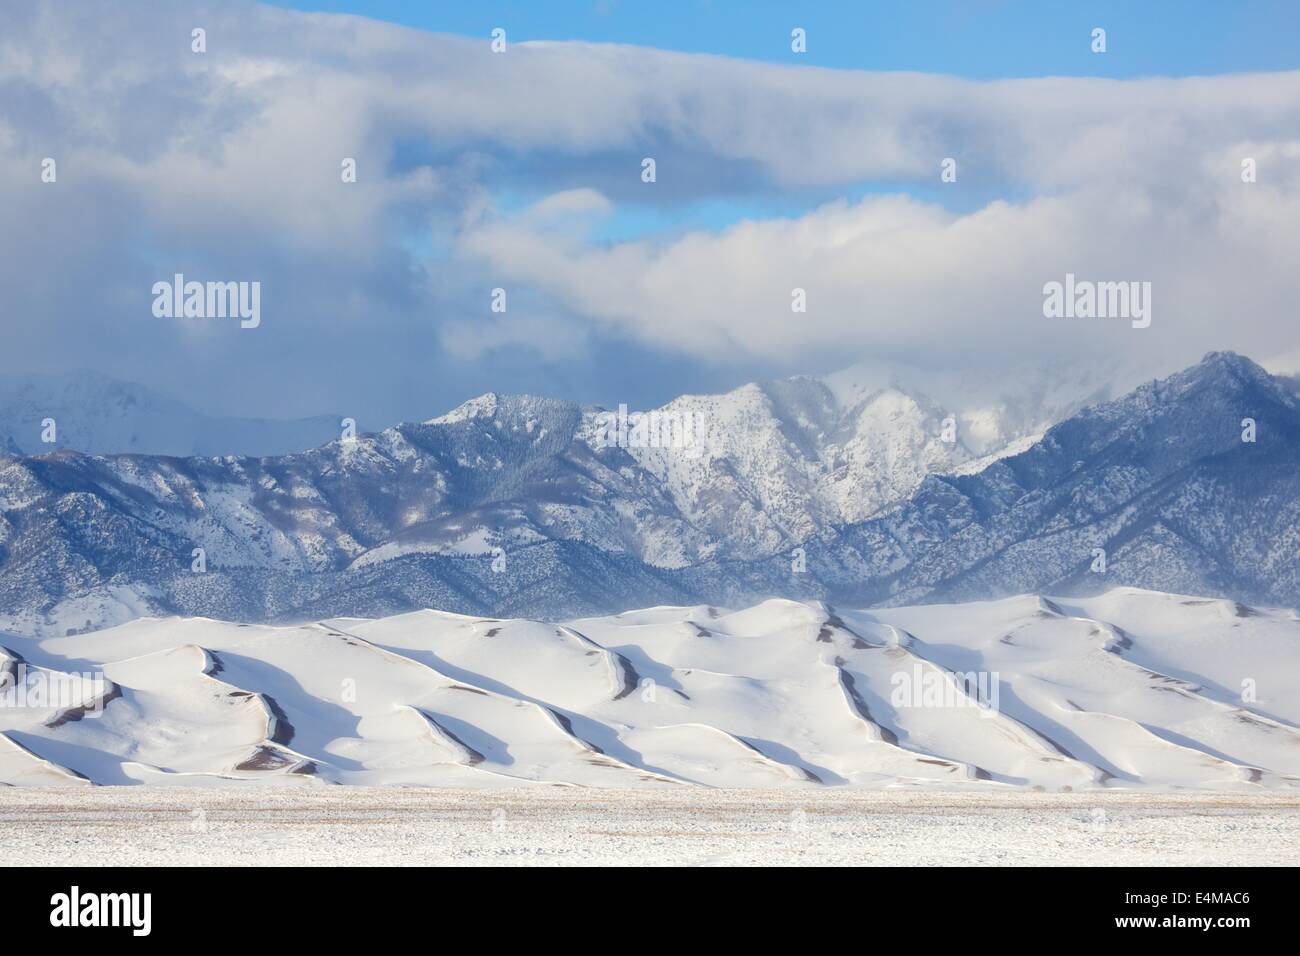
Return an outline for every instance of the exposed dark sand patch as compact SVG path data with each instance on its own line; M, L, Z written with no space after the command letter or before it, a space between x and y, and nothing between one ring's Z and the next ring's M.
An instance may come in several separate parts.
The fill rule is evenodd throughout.
M620 677L620 686L612 699L619 700L627 697L639 686L641 677L629 660L617 652L603 646L571 627L565 627L556 631L557 636L575 638L592 649L587 654L604 654Z
M1116 638L1115 645L1115 652L1117 653L1122 650L1130 649L1133 645L1133 641L1124 630L1114 625L1108 625L1112 630Z
M543 706L544 710L552 716L572 739L584 748L603 755L605 751L593 743L583 738L576 733L569 718L556 710Z
M483 763L486 758L483 754L471 747L432 714L417 707L418 712L431 724L436 731L449 739L466 754L466 764L472 766Z
M272 716L272 726L268 738L270 742L286 746L290 744L295 734L295 730L283 709L273 697L262 692L260 696Z
M945 760L934 758L918 758L918 762L945 767L952 771L958 770L958 765Z
M253 754L235 766L233 770L243 772L282 770L298 762L298 758L289 756L277 748L261 744L255 748Z
M844 621L832 606L826 604L827 616L817 636L819 641L830 642L832 635L828 629L837 629L846 634L852 639L852 648L857 649L867 649L873 646L867 642L851 628Z
M109 686L108 690L97 698L95 706L81 705L59 711L43 725L48 728L56 728L71 722L78 722L90 714L100 714L109 703L122 697L122 690L117 684L106 680Z
M809 782L824 784L824 780L805 766L778 759L767 752L753 741L742 736L734 734L728 735L753 751L766 761L796 773Z
M843 658L836 657L835 661L841 686L851 706L863 720L875 728L884 742L894 745L898 745L898 737L893 731L881 724L872 717L868 706L858 690L852 674L844 666L845 662Z
M205 648L203 649L210 661L204 671L209 676L216 677L225 671L225 664L217 653Z

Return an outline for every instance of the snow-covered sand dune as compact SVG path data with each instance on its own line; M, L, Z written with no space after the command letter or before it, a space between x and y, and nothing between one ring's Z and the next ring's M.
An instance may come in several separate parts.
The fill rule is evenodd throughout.
M45 639L0 634L0 676L9 694L0 710L0 782L14 785L320 783L491 788L559 783L611 788L884 786L995 788L1008 785L1058 790L1137 786L1226 790L1300 786L1300 622L1294 612L1129 589L1086 599L1015 598L974 604L853 611L775 600L736 612L707 607L657 608L561 623L485 619L425 611L377 620L333 620L296 627L251 626L203 619L143 619L99 632Z

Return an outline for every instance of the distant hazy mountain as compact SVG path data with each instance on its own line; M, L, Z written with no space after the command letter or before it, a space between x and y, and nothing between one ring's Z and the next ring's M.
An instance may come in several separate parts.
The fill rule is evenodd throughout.
M941 376L905 387L874 369L744 388L724 396L680 398L665 410L693 413L698 438L689 449L611 445L602 414L560 401L485 395L440 418L291 455L224 459L57 455L0 460L0 611L26 630L77 628L157 611L260 621L394 613L425 606L471 613L551 617L653 604L731 603L773 595L873 604L966 599L1032 591L1089 592L1120 584L1286 604L1300 593L1294 530L1300 523L1300 414L1294 394L1246 358L1214 353L1196 367L1107 403L1108 382L1045 369L997 383ZM1246 417L1256 419L1257 442L1240 440ZM193 550L202 548L206 567L195 574ZM1093 572L1101 549L1106 570Z
M176 456L233 454L259 456L291 452L318 446L340 435L339 420L331 416L285 421L238 418L215 418L204 415L184 404L139 385L121 382L91 371L47 376L6 376L0 379L0 446L11 452L32 455L67 449L97 454L151 454ZM50 445L42 441L43 421L54 419L56 441Z

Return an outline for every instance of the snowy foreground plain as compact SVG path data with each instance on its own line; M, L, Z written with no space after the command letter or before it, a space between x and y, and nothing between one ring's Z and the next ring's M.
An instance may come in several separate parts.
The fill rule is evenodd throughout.
M1102 791L1085 794L1038 793L1022 790L968 792L829 788L798 790L715 790L697 787L663 791L549 787L498 791L343 787L197 789L193 788L104 788L75 791L63 789L0 789L0 862L6 865L518 865L1037 865L1268 866L1300 864L1300 796L1279 793L1209 794Z
M296 627L249 626L202 619L143 619L95 633L38 639L0 633L0 679L26 694L27 706L0 706L0 784L86 788L94 784L186 785L311 790L333 784L498 789L562 784L668 793L702 787L803 791L894 788L1075 793L1133 788L1300 795L1300 624L1295 611L1118 588L1087 600L1028 596L975 604L837 612L823 605L774 600L737 612L707 607L657 608L560 624L476 618L426 611L377 620L333 620ZM58 685L64 694L56 706L32 706L33 693Z

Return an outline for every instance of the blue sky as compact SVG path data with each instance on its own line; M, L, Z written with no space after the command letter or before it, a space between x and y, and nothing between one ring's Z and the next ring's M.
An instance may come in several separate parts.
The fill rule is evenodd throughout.
M1153 75L1180 76L1300 68L1300 5L1288 0L1154 0L1107 2L963 0L900 2L841 0L793 4L779 0L670 0L660 3L619 0L560 0L468 3L443 0L273 0L278 5L306 11L349 13L439 32L485 38L494 27L503 27L513 40L574 40L627 44L839 69L939 72L977 79L1060 75L1128 78ZM808 52L801 56L790 51L789 34L796 25L808 31ZM1107 55L1094 55L1089 47L1092 28L1107 29Z

